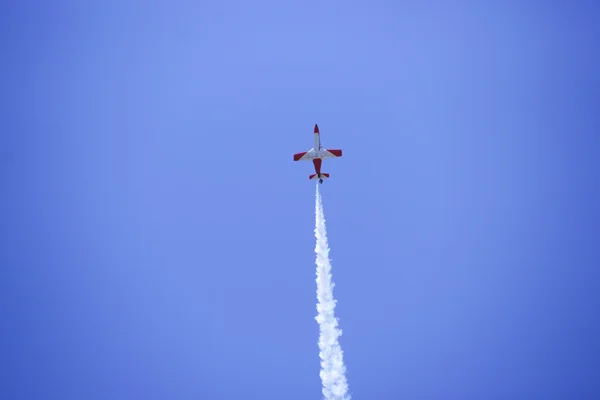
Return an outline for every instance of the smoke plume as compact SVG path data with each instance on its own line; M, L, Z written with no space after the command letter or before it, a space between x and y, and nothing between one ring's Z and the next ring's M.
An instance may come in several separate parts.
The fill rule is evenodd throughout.
M338 327L338 321L334 313L336 302L333 296L334 283L332 281L326 227L321 195L317 183L316 196L316 225L315 229L316 243L315 250L316 254L317 296L318 301L317 308L318 314L316 318L320 331L319 344L321 364L320 376L322 381L322 392L325 400L349 400L348 390L343 359L343 352L337 339L343 333Z

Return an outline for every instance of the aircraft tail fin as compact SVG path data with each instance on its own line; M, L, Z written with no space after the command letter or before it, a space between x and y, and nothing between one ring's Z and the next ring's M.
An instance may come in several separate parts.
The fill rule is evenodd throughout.
M330 177L330 174L328 173L321 173L321 179L325 179ZM318 175L317 174L313 174L309 176L310 181L311 180L318 179Z

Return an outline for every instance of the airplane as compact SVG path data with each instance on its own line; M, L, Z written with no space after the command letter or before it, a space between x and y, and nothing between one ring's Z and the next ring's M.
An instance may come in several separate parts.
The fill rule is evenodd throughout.
M330 178L330 173L321 173L321 168L322 160L328 158L336 158L342 156L342 150L336 149L331 150L329 149L325 149L321 146L319 129L317 124L315 124L314 131L314 147L309 150L308 151L294 154L294 161L312 160L316 173L309 176L310 181L311 180L318 178L321 185L323 182L323 178Z

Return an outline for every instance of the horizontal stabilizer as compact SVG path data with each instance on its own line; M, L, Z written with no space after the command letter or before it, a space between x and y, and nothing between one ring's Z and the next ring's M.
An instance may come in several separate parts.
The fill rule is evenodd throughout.
M321 179L325 179L330 177L330 174L328 173L321 173ZM318 179L318 175L317 174L313 174L309 176L309 180Z

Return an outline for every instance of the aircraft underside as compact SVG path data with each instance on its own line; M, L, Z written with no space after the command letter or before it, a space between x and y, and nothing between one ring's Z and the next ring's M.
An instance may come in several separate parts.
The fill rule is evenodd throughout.
M329 174L321 171L322 160L326 158L336 158L342 156L342 150L336 149L331 150L321 147L319 130L317 125L315 125L314 132L314 147L305 152L294 154L294 161L301 161L312 160L315 168L315 173L309 176L309 180L318 179L322 185L324 178L329 178Z

